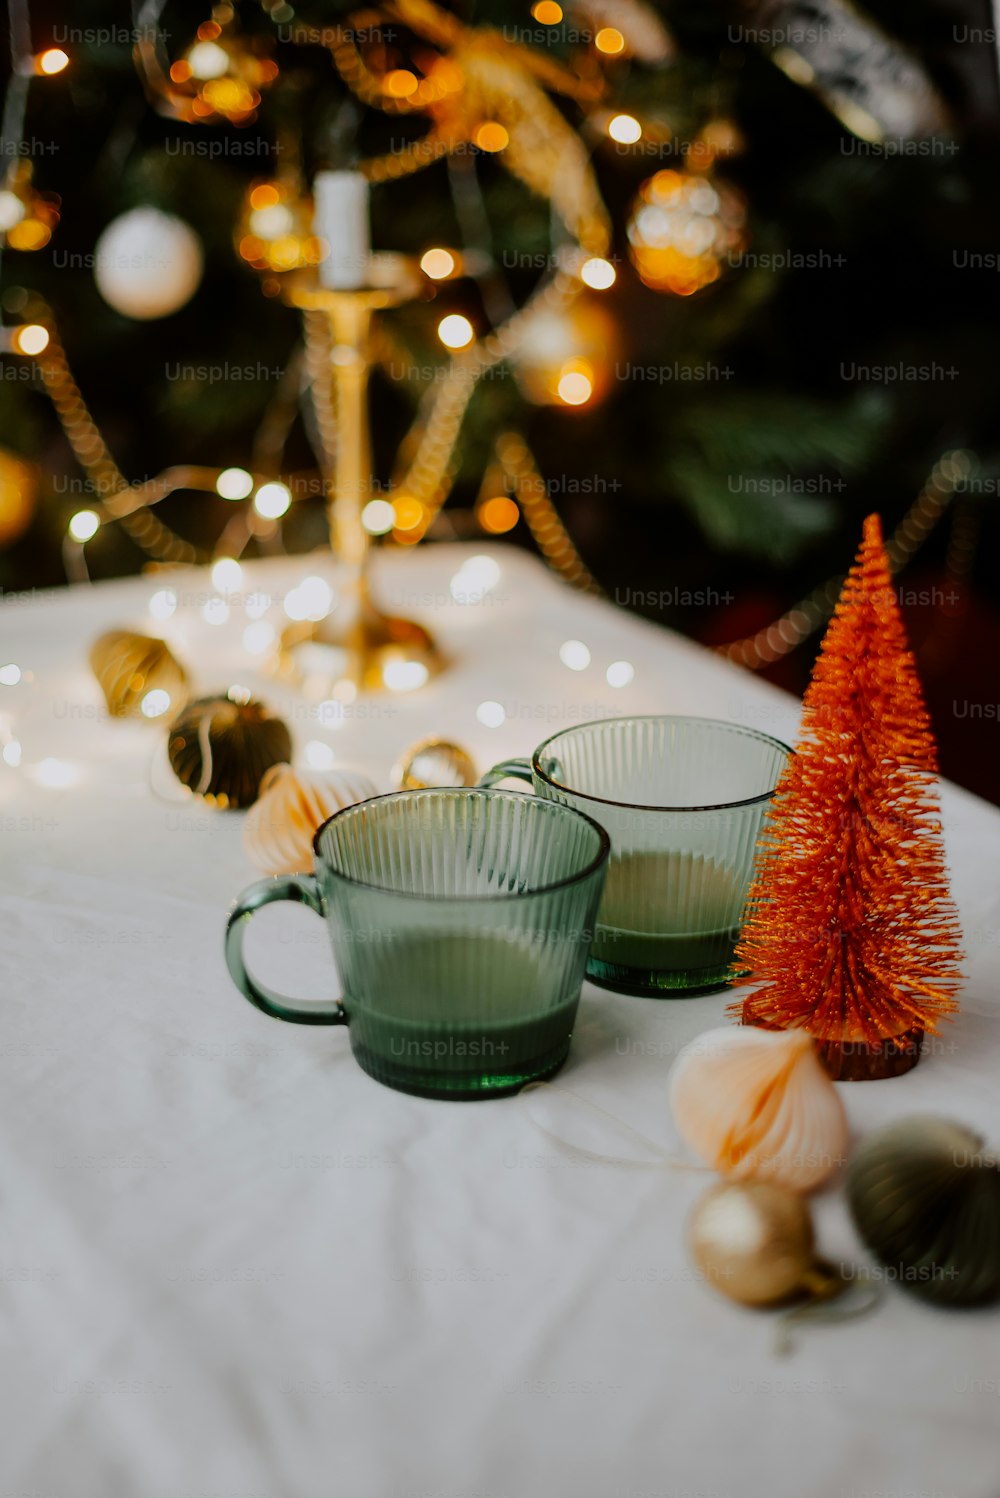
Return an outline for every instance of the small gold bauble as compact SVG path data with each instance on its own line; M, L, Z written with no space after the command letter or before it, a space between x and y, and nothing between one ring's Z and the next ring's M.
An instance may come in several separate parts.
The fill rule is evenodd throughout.
M815 1258L813 1229L809 1211L802 1197L777 1187L758 1182L724 1183L712 1188L697 1202L688 1225L689 1246L698 1269L712 1287L740 1304L759 1307L779 1305L803 1293L830 1294L838 1278Z
M468 752L459 745L446 739L431 737L415 743L406 750L394 772L394 781L403 789L423 789L433 787L458 787L475 785L478 777L475 764Z
M264 774L275 764L286 762L291 758L291 737L286 724L243 691L234 688L228 696L199 699L191 704L172 724L168 740L168 755L173 772L193 792L221 809L240 809L256 801Z
M184 707L189 695L187 674L163 640L126 630L114 630L101 635L92 645L90 653L91 667L103 691L110 714L116 717L138 717L154 720L173 716Z
M654 290L689 297L718 279L728 265L735 264L746 248L746 213L742 196L730 184L713 179L709 174L667 169L659 171L641 185L627 224L629 254L644 284Z
M17 540L30 524L35 509L38 487L38 472L36 468L8 450L0 448L0 548Z

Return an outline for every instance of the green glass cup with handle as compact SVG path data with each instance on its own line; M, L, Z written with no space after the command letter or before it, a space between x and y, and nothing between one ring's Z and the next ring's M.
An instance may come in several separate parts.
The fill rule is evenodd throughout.
M784 743L748 727L702 717L650 716L599 720L562 730L543 742L530 758L500 762L479 783L486 787L512 776L531 784L537 796L589 814L605 827L613 843L607 881L587 966L587 977L606 987L637 995L682 996L715 991L738 979L732 961L765 812L791 750Z
M318 830L314 839L315 873L259 880L240 896L230 913L226 936L226 961L237 988L257 1007L275 1018L306 1024L347 1024L354 1055L366 1072L390 1087L431 1097L476 1098L501 1095L554 1072L567 1057L609 854L609 838L601 825L571 808L508 790L443 788L402 791L360 802L337 813ZM252 977L244 960L243 943L249 920L264 904L283 900L303 903L327 922L343 986L343 998L314 1004L283 998Z

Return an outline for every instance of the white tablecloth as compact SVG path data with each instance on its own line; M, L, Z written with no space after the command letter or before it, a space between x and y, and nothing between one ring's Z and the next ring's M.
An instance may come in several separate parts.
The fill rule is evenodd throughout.
M426 619L455 660L451 670L416 695L371 701L333 730L305 698L250 669L240 641L248 619L238 599L227 623L207 624L199 607L214 591L205 573L181 572L6 602L0 610L0 659L22 667L21 683L0 686L0 729L22 743L21 767L0 766L3 890L0 1191L4 1432L0 1492L60 1498L714 1498L996 1498L1000 1490L1000 1326L996 1313L939 1313L895 1290L867 1321L801 1330L791 1359L773 1355L773 1316L738 1309L696 1280L684 1246L683 1220L707 1177L591 1163L548 1142L518 1099L446 1104L380 1088L353 1063L344 1031L285 1026L254 1011L230 985L221 954L225 910L254 873L241 848L241 816L156 799L149 786L155 727L108 720L86 662L91 639L115 624L163 631L208 691L241 681L288 715L299 755L318 742L389 787L389 768L404 745L430 732L457 737L482 764L521 752L575 718L633 711L692 712L750 723L788 739L798 712L791 698L675 636L564 588L534 560L496 546L502 577L480 603L455 604L448 583L469 550L444 546L382 559L378 576L386 604ZM842 1089L854 1133L914 1111L943 1111L1000 1140L1000 815L949 785L943 789L947 843L969 953L962 1016L908 1077ZM563 1085L614 1112L670 1150L678 1148L666 1107L666 1073L679 1047L722 1018L729 994L670 1003L616 996L588 985ZM286 907L257 917L248 946L262 976L303 995L330 990L327 933L308 911ZM865 1260L837 1185L814 1199L821 1249L833 1259ZM323 563L315 558L248 566L246 579L277 596ZM145 612L151 594L167 585L181 594L177 615L158 627ZM568 670L558 648L572 637L591 649L587 670ZM507 721L490 729L476 719L484 699L503 704ZM635 665L634 682L616 690L604 675L620 659Z

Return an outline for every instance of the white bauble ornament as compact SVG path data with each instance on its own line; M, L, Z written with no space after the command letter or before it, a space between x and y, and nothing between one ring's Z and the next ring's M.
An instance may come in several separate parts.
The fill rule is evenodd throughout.
M200 243L194 231L179 218L150 207L142 207L127 212L111 222L98 239L95 256L95 280L101 294L108 304L123 315L136 319L152 319L170 315L187 303L199 285L203 270L203 257Z
M848 1126L841 1098L818 1058L814 1041L804 1030L770 1031L749 1027L729 1026L703 1033L681 1051L670 1073L670 1104L676 1126L689 1147L712 1168L732 1179L766 1181L794 1192L809 1192L827 1178L846 1158Z

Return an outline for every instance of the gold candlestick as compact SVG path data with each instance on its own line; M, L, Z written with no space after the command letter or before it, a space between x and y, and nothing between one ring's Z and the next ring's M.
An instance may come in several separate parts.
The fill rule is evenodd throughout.
M336 678L349 681L359 690L373 691L419 685L443 666L443 659L429 632L411 619L383 613L371 597L368 573L372 542L361 515L373 491L368 403L371 318L375 312L414 298L420 284L405 256L378 255L371 258L368 286L339 291L319 286L314 274L288 276L285 299L305 311L322 311L329 319L331 335L331 373L336 426L334 469L326 500L331 546L347 572L336 608L322 621L291 624L281 636L284 660L293 660L296 647L309 641L346 651L346 662ZM419 665L425 669L408 677L405 667Z

